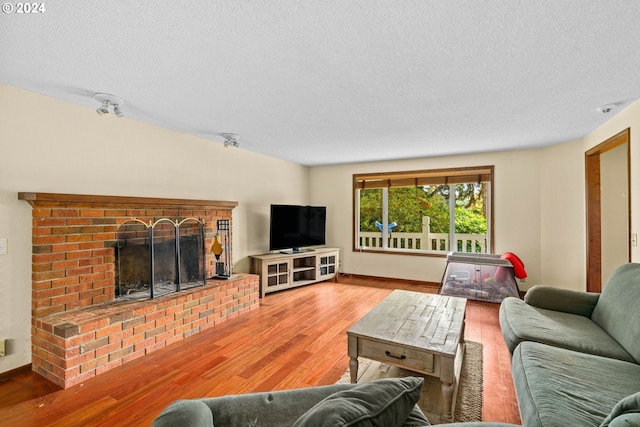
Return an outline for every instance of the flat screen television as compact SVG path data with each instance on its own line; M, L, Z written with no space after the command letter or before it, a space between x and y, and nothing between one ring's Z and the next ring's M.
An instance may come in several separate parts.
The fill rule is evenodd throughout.
M305 247L320 245L325 245L326 213L326 207L320 206L276 205L271 205L270 228L270 235L269 246L271 251L280 250L289 250L285 252L298 252L309 251Z

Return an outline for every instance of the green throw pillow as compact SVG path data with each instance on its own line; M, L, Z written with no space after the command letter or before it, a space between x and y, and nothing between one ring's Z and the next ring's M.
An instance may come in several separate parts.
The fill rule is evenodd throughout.
M317 404L305 413L294 423L294 427L347 426L382 426L387 427L402 426L420 397L424 378L408 377L377 380L373 382L357 384L352 388L332 394Z
M618 402L601 425L601 427L635 426L640 425L640 392L627 396Z
M173 427L177 426L202 427L213 427L213 415L209 407L203 402L199 400L180 400L173 403L164 410L153 422L152 427Z

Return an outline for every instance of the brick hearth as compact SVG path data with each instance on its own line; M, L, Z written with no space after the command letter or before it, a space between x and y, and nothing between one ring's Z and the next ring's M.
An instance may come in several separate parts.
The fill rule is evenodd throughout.
M115 301L115 244L117 226L134 217L148 222L161 218L199 218L205 222L205 248L210 247L217 219L231 219L231 211L238 203L214 201L33 193L19 193L19 198L28 201L33 207L32 292L32 369L49 380L65 388L187 337L258 306L259 291L258 276L235 274L228 280L208 280L206 285L163 296L159 298L134 301ZM214 275L215 261L207 253L206 278Z

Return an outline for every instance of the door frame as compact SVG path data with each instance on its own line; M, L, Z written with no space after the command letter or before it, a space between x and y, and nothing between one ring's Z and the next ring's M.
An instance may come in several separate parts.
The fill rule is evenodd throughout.
M587 274L587 292L602 292L602 250L601 246L602 240L601 209L601 183L600 156L604 153L626 143L627 147L628 213L628 261L631 262L631 197L630 166L630 129L629 127L585 152L586 211Z

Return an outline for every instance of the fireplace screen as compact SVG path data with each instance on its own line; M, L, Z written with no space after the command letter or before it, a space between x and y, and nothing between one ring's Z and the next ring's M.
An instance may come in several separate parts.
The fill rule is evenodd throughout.
M163 218L150 223L134 218L118 226L117 234L116 257L116 299L129 299L152 298L189 288L206 284L206 260L204 242L205 230L203 221L193 218L174 220Z

